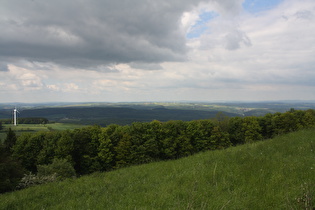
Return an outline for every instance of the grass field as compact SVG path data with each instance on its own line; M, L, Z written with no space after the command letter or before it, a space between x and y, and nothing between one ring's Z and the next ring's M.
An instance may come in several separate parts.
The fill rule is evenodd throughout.
M11 125L3 124L3 129L0 133L0 140L4 140L6 137L6 131L9 127L10 128L15 131L17 135L19 135L23 133L30 132L46 131L55 130L63 130L79 128L84 127L84 125L73 124L63 123L51 123L49 124L44 124L46 125L40 124L20 124L16 126Z
M207 152L173 161L160 162L126 168L104 173L97 173L72 180L33 187L23 190L0 195L0 209L265 209L308 209L313 209L315 197L315 129L305 130L261 142L234 147L224 150ZM300 199L300 204L296 201Z

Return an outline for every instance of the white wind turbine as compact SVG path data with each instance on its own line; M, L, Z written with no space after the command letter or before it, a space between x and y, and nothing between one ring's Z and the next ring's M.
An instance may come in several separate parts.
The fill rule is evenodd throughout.
M19 112L16 107L15 107L13 111L14 125L15 127L17 124L17 113L19 113Z

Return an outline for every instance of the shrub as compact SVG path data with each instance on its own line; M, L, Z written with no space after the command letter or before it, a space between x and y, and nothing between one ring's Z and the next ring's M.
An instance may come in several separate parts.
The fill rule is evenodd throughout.
M30 172L29 174L25 174L23 178L20 181L17 187L17 189L22 189L33 186L53 182L64 180L64 179L69 178L75 177L75 171L72 165L64 159L55 159L54 158L53 163L46 165L37 165L38 171L37 175L33 174Z
M77 176L73 167L67 160L63 159L54 159L52 163L47 165L38 165L37 168L38 171L37 176L40 177L47 177L51 176L55 174L57 180L63 180L67 178L71 178Z

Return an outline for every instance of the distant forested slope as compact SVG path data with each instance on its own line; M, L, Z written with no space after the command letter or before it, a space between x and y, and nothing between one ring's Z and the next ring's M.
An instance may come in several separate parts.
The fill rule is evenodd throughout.
M241 116L263 116L268 113L285 112L291 109L302 110L315 109L315 101L274 101L272 102L224 102L220 103L200 102L149 102L111 103L58 103L36 104L0 104L0 119L12 119L12 112L14 107L17 107L20 112L17 118L46 118L50 121L81 124L89 125L96 124L104 126L115 123L121 125L130 124L134 122L149 122L153 120L158 120L163 122L171 120L180 120L187 121L199 119L209 119L214 118L217 113L221 112L225 115L230 117Z
M20 110L20 116L25 118L32 117L41 117L46 118L50 121L65 122L74 122L82 124L95 124L106 125L114 123L119 124L130 124L135 121L142 122L149 122L153 120L165 121L174 120L180 120L187 121L199 119L210 119L215 117L218 111L185 110L177 109L156 108L150 109L139 109L124 107L63 107L59 108L50 108L30 109ZM10 118L12 114L9 111L0 113L1 118ZM230 117L239 116L233 113L223 112L226 115Z

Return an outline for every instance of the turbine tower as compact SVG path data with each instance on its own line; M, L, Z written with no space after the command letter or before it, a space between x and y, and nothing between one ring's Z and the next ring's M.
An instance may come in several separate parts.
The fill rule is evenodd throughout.
M14 126L18 125L17 124L17 113L19 113L17 109L16 108L15 106L13 113L14 121Z

